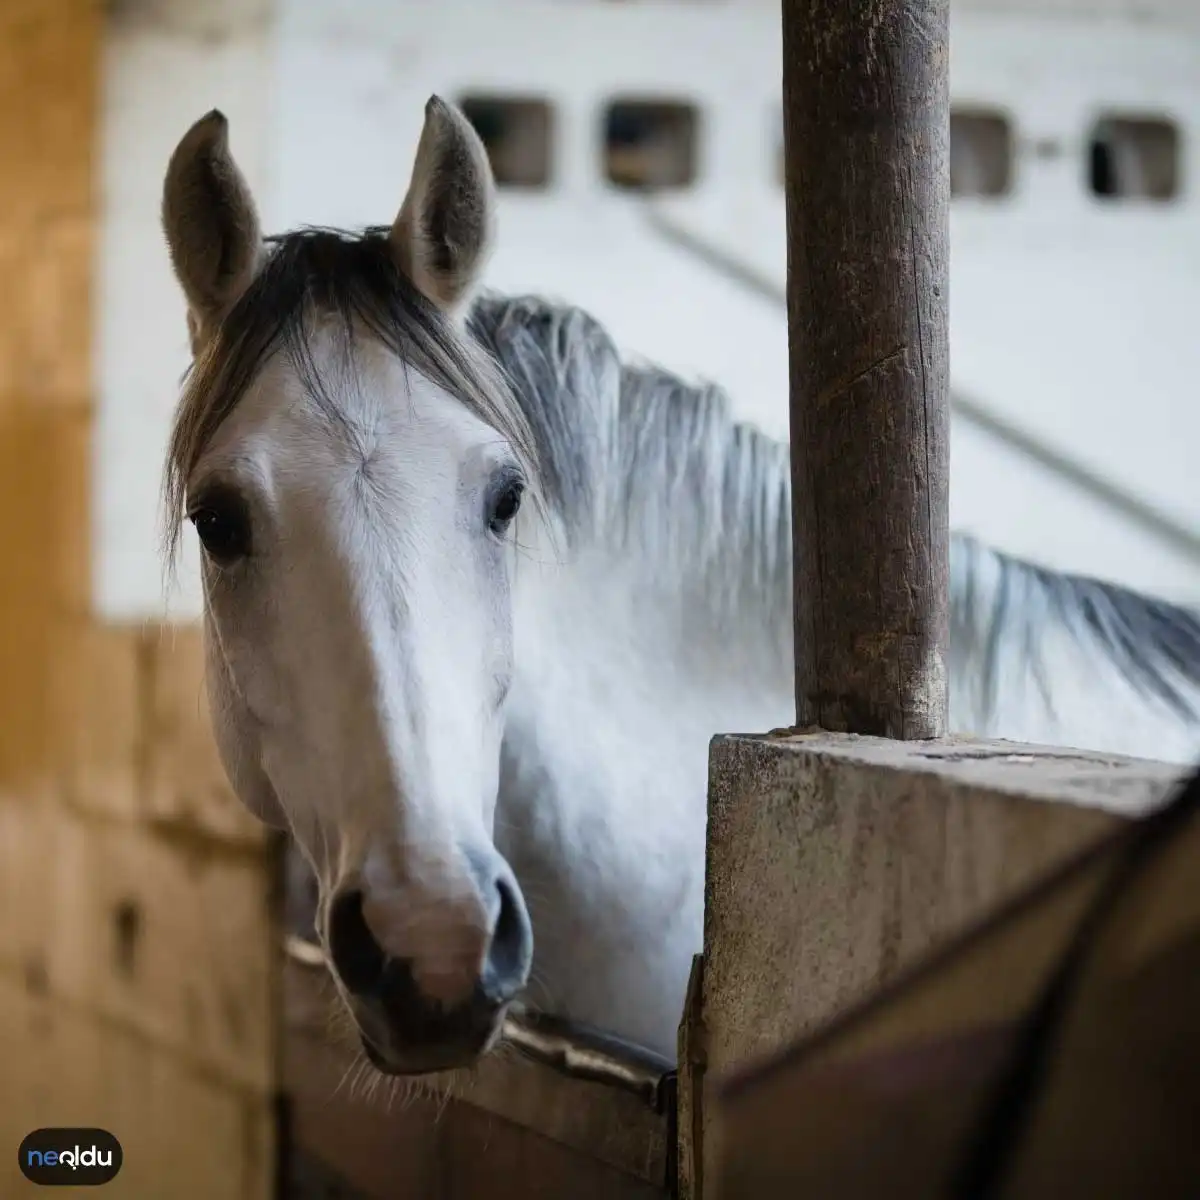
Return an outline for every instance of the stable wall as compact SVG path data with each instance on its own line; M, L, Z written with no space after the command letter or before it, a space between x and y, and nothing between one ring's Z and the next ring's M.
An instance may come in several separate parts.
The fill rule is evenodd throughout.
M0 425L0 740L0 1146L0 1196L24 1194L14 1159L21 1137L38 1126L101 1125L122 1141L126 1165L105 1193L116 1198L258 1200L269 1195L274 1153L274 998L269 853L259 830L234 804L216 767L204 713L198 636L151 623L123 626L97 620L92 603L92 443L95 413L93 337L99 186L96 151L104 31L102 5L94 0L0 0Z
M271 155L259 122L271 103L254 82L269 77L262 12L250 6L128 2L114 6L106 37L99 4L76 0L0 0L0 260L7 286L0 298L0 487L7 519L0 527L0 1063L0 1134L11 1146L38 1124L94 1123L111 1128L126 1146L126 1168L108 1194L135 1197L257 1197L269 1194L274 1147L274 978L269 855L258 828L235 806L215 762L204 712L196 627L164 628L160 607L145 600L158 575L143 571L125 624L100 619L93 591L99 521L93 483L96 457L158 470L158 432L141 445L103 433L148 419L163 427L186 356L181 307L169 289L154 207L167 153L190 119L218 103L234 118L235 150L260 191L269 228L293 214L273 200ZM385 164L362 192L337 191L355 213L331 212L317 193L295 191L296 219L385 219L406 179L415 128L416 108L379 106L371 143L394 148L394 156L359 154L355 162ZM289 159L297 179L334 175L322 150L345 135L342 121L322 132L294 126L311 150ZM105 517L112 532L134 518L137 553L152 557L154 486ZM120 356L91 332L110 318L94 303L110 271L125 299ZM102 168L97 148L102 136L127 138L128 156ZM100 245L96 230L104 206L128 237ZM117 60L156 66L157 74L113 74ZM344 91L347 117L379 99ZM511 222L538 223L538 210L509 208ZM97 411L97 379L112 379L103 416ZM134 565L113 557L102 568L115 580ZM117 126L98 116L102 107L127 119ZM305 40L294 27L291 49L298 56ZM363 62L346 50L346 73ZM140 354L159 364L145 374Z
M600 112L617 93L663 94L696 102L699 112L699 178L694 189L654 200L655 211L779 289L785 272L783 194L777 178L780 51L777 4L567 0L355 0L125 1L111 24L103 167L108 202L101 258L98 443L110 468L95 479L97 605L114 617L162 616L165 596L155 542L159 469L180 374L188 360L182 308L156 225L162 166L185 128L214 104L230 115L232 148L249 176L271 231L309 222L355 225L392 219L407 183L425 100L431 91L544 96L553 105L556 144L549 189L503 191L488 284L509 292L531 290L580 304L602 319L622 348L727 388L738 416L787 437L786 321L783 307L738 284L653 226L642 197L617 194L601 179ZM1014 120L1014 192L1005 197L955 199L951 214L951 354L955 387L1010 426L1193 531L1200 520L1188 449L1197 418L1185 400L1194 363L1193 312L1200 304L1193 263L1200 248L1194 147L1200 130L1200 42L1166 3L1157 21L1128 19L1139 3L1095 4L1109 19L1088 22L1078 1L1020 15L1005 0L953 0L951 100L1001 108ZM1189 602L1200 594L1200 559L957 416L952 435L951 522L1006 551ZM1182 138L1183 194L1176 204L1102 203L1083 186L1087 131L1097 110L1170 114ZM200 611L194 542L188 539L171 619L191 621Z

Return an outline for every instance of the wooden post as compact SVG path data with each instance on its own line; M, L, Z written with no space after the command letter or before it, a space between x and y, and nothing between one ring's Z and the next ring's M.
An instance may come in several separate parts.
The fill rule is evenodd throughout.
M948 369L948 0L783 0L783 84L786 167L797 724L839 731L919 740L945 734L947 713L949 376Z

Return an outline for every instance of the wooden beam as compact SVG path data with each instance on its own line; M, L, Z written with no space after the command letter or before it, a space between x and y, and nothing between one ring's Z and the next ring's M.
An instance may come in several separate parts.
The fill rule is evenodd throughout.
M707 829L702 1012L691 1024L703 1035L702 1144L703 1197L877 1195L877 1191L785 1188L746 1193L721 1191L722 1156L731 1145L720 1093L730 1073L767 1060L859 1004L1131 817L1155 810L1175 790L1184 772L1180 766L1081 751L953 737L937 744L821 733L716 737L711 741ZM1038 949L1027 941L1014 952L1014 969L1032 961ZM946 1011L926 1005L920 1010L935 1032ZM906 1192L898 1176L896 1195L930 1195L929 1189ZM1016 977L997 980L997 997Z
M797 726L910 739L943 736L947 719L949 374L948 367L948 0L783 0L783 80L786 177Z

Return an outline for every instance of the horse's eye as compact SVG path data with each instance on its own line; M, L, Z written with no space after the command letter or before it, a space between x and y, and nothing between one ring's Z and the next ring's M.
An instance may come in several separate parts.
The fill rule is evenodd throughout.
M519 481L510 481L497 494L493 504L489 525L494 532L501 533L518 514L523 494L523 487Z
M205 552L215 561L225 566L248 554L250 547L250 533L248 517L244 506L239 500L229 497L215 497L199 503L189 515Z

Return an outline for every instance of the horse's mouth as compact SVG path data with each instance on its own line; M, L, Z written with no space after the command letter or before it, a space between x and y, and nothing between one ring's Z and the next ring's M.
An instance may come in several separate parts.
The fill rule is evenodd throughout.
M364 1034L360 1032L360 1041L365 1055L370 1063L381 1073L396 1076L400 1076L423 1073L419 1071L412 1071L396 1067L387 1060L376 1048L371 1040Z
M403 1060L393 1061L380 1052L366 1035L360 1034L360 1039L364 1053L372 1066L382 1074L395 1077L412 1077L442 1073L471 1067L477 1062L482 1052L461 1051L455 1052L421 1052L406 1054Z
M451 1045L406 1048L402 1054L393 1056L381 1050L369 1036L360 1029L359 1036L364 1054L373 1067L382 1074L397 1077L415 1077L472 1068L495 1047L502 1037L503 1022L500 1018L486 1037L475 1041Z

